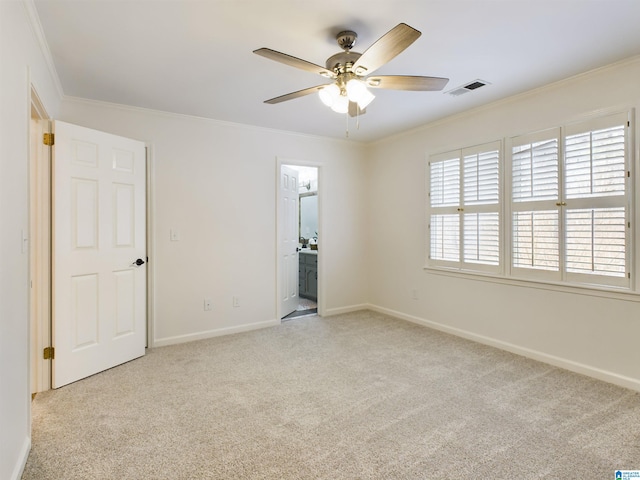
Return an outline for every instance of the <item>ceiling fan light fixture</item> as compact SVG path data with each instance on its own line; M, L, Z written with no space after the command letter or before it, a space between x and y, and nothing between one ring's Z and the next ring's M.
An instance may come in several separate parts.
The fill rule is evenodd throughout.
M360 80L354 78L349 80L346 84L346 89L347 95L350 101L357 102L364 96L367 91L366 85Z
M357 103L360 109L363 110L375 99L375 95L374 95L367 91L367 94L365 98L358 101Z
M334 112L343 114L348 112L349 106L349 101L348 97L343 95L339 95L332 104L331 108Z
M356 79L352 79L347 82L346 87L347 95L350 101L357 103L361 110L367 107L375 97L367 88L366 84L362 80Z
M319 96L322 102L328 107L332 107L338 97L340 97L340 88L335 84L331 84L319 90Z

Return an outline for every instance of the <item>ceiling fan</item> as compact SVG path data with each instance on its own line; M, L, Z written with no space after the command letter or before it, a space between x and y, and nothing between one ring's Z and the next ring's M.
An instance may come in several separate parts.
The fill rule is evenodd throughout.
M352 51L358 35L350 30L340 32L336 37L337 42L343 50L327 59L325 67L267 48L256 49L253 53L290 66L318 74L334 82L318 85L264 101L269 104L275 104L318 92L323 103L339 113L348 113L353 116L365 113L366 107L375 97L367 88L374 88L416 91L441 91L448 82L447 78L421 76L391 75L370 75L376 70L397 56L421 36L421 32L404 23L400 23L376 41L363 54Z

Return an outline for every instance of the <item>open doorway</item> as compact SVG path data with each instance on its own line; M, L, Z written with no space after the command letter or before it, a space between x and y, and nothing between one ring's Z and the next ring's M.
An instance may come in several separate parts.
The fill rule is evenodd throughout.
M319 234L319 204L318 199L319 167L283 163L280 167L280 189L284 188L283 182L289 181L289 188L295 183L295 194L291 196L289 202L296 204L286 208L286 192L280 195L279 233L291 228L295 237L294 245L287 245L286 233L282 233L278 241L280 247L279 284L281 288L280 317L283 321L302 316L317 314L319 301L318 262L320 249ZM290 249L288 255L286 249ZM289 216L293 217L290 221Z

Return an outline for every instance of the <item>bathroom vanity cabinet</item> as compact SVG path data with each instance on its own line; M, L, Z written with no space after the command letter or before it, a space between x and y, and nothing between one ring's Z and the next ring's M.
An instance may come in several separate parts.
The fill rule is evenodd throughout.
M299 296L310 299L317 301L317 251L306 251L303 248L299 253Z

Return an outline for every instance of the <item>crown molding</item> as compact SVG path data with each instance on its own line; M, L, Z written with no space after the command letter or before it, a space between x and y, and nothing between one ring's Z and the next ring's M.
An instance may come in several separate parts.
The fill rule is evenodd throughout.
M60 99L64 99L64 93L53 59L50 49L48 44L33 0L22 0L22 3L26 12L29 23L40 50L43 56L56 90Z

